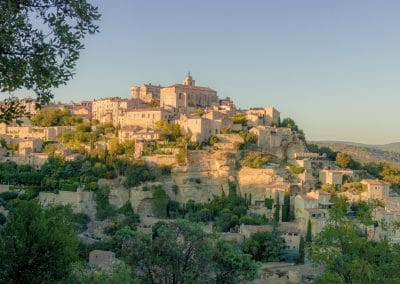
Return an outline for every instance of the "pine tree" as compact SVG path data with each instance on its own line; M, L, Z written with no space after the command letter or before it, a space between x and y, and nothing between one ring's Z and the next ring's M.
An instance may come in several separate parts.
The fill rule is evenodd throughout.
M300 263L304 263L305 261L305 245L304 238L302 235L300 239L299 249L299 253L297 262Z
M312 231L311 222L309 219L307 226L306 239L304 240L308 243L311 243L312 241Z
M278 196L275 206L274 217L274 221L275 223L279 223L280 217L279 219L280 215L280 207L279 198Z

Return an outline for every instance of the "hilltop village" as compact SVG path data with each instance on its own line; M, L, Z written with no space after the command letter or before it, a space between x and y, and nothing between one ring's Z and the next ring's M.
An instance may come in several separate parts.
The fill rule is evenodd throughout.
M151 234L154 226L160 221L173 222L177 219L186 219L201 223L204 231L217 233L225 240L244 244L258 233L277 232L282 240L276 255L260 256L254 251L253 257L269 268L260 275L259 284L266 280L297 283L316 277L317 269L307 269L309 262L304 254L304 244L311 241L323 230L329 219L329 209L335 204L332 195L346 197L349 203L348 215L357 214L357 205L361 202L375 202L380 205L373 208L373 220L367 224L359 223L371 240L388 240L395 244L400 238L400 198L390 185L363 169L351 169L320 152L315 152L308 146L303 132L291 118L280 118L280 112L272 106L239 109L229 97L222 98L211 88L197 85L191 75L187 74L182 83L165 86L146 84L130 88L130 98L112 97L74 103L51 103L38 111L30 100L23 101L31 116L22 119L22 124L0 124L1 195L0 213L7 217L9 209L6 200L25 194L33 194L45 205L53 204L70 205L74 213L85 217L79 235L80 241L92 249L88 258L91 264L105 270L120 262L118 252L107 246L95 246L113 239L113 232L126 226L145 234ZM229 204L232 195L236 198L236 207Z

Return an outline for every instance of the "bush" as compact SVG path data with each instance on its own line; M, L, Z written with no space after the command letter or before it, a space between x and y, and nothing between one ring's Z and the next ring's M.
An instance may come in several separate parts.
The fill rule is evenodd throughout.
M128 187L136 186L143 182L155 180L155 176L151 173L150 169L144 161L135 161L135 162L129 165L126 170L125 177L126 175L125 186Z
M304 173L305 169L303 167L299 167L294 165L290 165L289 168L294 174L300 174Z
M161 165L159 166L160 174L163 176L167 176L171 175L171 173L172 167L168 165Z
M0 193L0 199L2 199L6 201L11 200L17 198L19 194L18 192L6 191L7 192Z
M187 150L182 148L181 148L178 153L177 155L176 153L176 159L177 163L182 164L186 162L187 154Z
M270 161L270 157L266 154L263 154L255 152L248 152L245 156L244 160L242 161L242 165L247 167L254 168L261 168Z

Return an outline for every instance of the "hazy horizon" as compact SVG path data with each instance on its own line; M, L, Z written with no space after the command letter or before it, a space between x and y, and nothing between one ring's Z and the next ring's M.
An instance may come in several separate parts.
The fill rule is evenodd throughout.
M216 89L220 97L230 96L240 108L271 105L281 111L282 117L292 117L305 132L308 140L324 140L349 141L370 144L384 144L400 141L400 136L398 108L400 104L399 58L400 42L398 35L400 2L396 1L362 1L323 1L315 0L293 1L194 1L128 1L119 0L115 1L91 1L99 6L102 16L99 34L86 40L86 46L78 63L76 77L66 85L54 91L56 101L76 101L111 96L129 97L130 86L151 82L155 84L168 85L181 81L188 70L199 85L204 85Z

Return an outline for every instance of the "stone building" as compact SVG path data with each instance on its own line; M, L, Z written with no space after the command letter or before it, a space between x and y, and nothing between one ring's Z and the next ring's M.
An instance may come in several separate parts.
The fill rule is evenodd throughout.
M137 126L125 126L120 129L118 133L119 143L122 143L128 141L156 141L160 139L160 131L153 129L146 128L142 128Z
M293 136L290 128L279 128L268 126L260 126L262 125L251 128L249 132L257 135L258 139L257 143L260 148L265 151L275 148L280 147L283 143L287 143L293 141Z
M118 120L118 124L122 127L131 126L136 126L144 128L154 128L156 123L157 122L163 120L168 122L173 118L173 114L168 110L161 108L137 108L139 109L134 109L124 112L123 115L119 116Z
M4 124L0 124L0 134L7 135L10 137L15 139L19 138L23 139L36 138L40 139L44 141L57 141L57 136L61 134L65 131L69 131L70 127L63 127L59 126L45 127L21 126L8 125Z
M216 91L210 88L206 87L196 86L194 81L189 73L185 78L182 84L175 84L167 87L161 88L160 95L160 106L166 108L171 108L186 113L185 109L190 108L204 108L219 104L218 96Z
M278 126L280 119L280 112L273 107L271 106L267 106L263 108L252 108L246 111L246 118L250 126L266 125L271 126Z
M92 119L98 120L102 123L110 123L117 127L118 124L118 118L125 112L131 109L134 105L134 101L132 100L123 99L119 97L112 97L110 98L106 98L98 100L94 100L92 104Z
M214 117L210 114L207 119L207 116L191 115L187 115L181 114L179 120L175 121L181 126L181 131L183 135L189 135L192 142L207 142L211 135L218 135L224 122L223 123L223 118Z
M18 150L19 155L27 156L28 155L34 152L41 152L43 147L43 142L41 139L35 138L31 138L29 139L24 139L19 141L18 144L19 145Z
M343 178L345 175L350 177L354 177L354 172L351 170L337 170L325 169L319 171L319 181L323 184L328 184L341 185L343 182Z
M365 179L361 181L361 183L367 186L367 191L369 199L379 199L381 200L385 198L389 197L390 184L384 181L376 179Z
M309 219L311 221L312 235L316 235L322 230L326 223L328 216L328 209L334 204L330 202L330 194L321 190L315 190L317 191L312 191L306 194L300 194L295 197L294 208L295 215L295 219L298 221L300 230L304 234L306 233Z
M135 86L130 89L131 93L131 98L135 100L140 100L140 101L145 103L149 103L153 101L158 102L160 101L160 92L162 87L159 85L153 85L150 83L148 84L143 84L139 86Z

